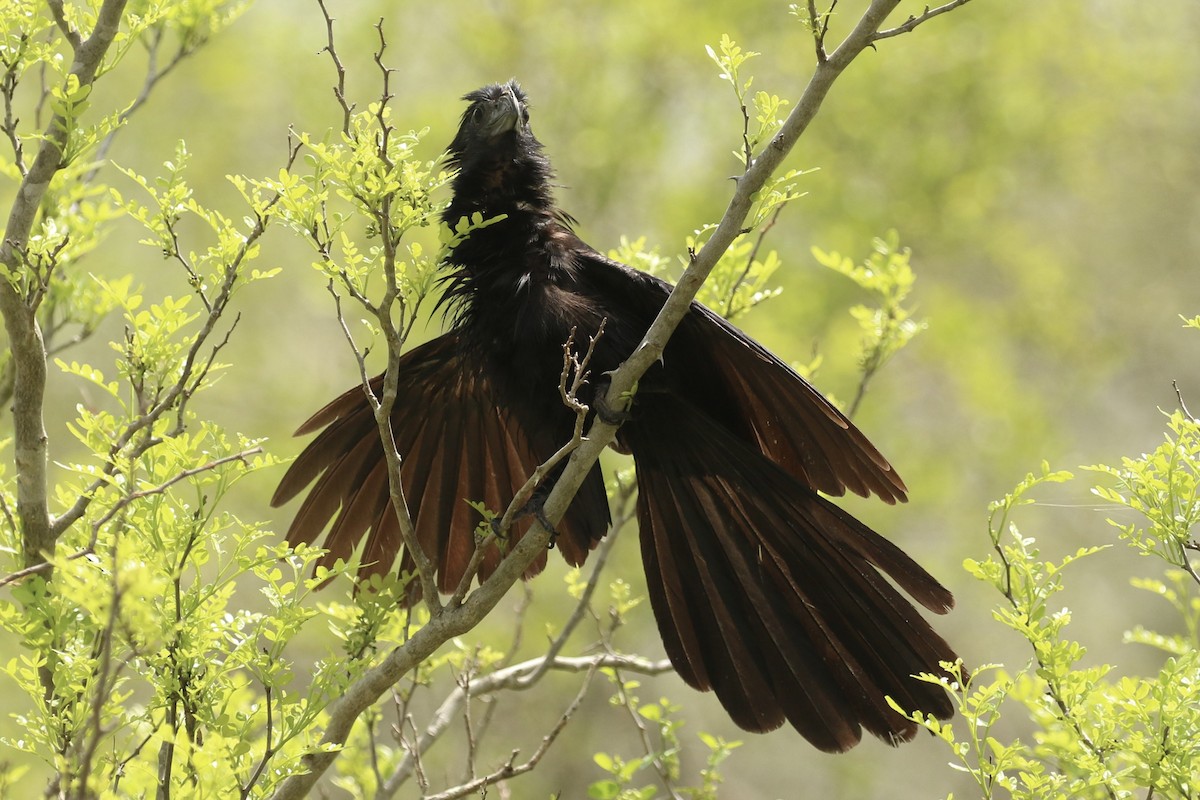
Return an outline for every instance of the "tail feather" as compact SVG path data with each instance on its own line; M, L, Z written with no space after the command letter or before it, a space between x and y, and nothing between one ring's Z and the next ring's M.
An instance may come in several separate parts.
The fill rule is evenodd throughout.
M683 484L660 473L639 471L640 517L642 548L651 600L670 659L686 682L700 690L714 690L735 723L748 730L765 731L779 727L787 718L797 722L800 732L822 749L845 749L841 743L856 735L854 723L836 701L837 693L821 670L820 638L811 649L797 646L798 632L775 609L781 600L761 578L752 541L741 536L733 519L728 527L712 524L722 518L722 511L712 504L730 497L726 488L712 485L682 489Z
M846 750L860 740L862 728L893 743L911 738L918 727L889 708L885 696L945 719L954 712L943 690L908 677L920 671L938 672L938 660L953 660L955 654L879 570L884 570L932 611L944 612L953 601L949 593L901 551L840 510L744 442L678 401L660 412L649 397L622 432L637 461L642 551L651 601L669 656L683 678L697 689L712 689L736 723L752 731L771 730L787 720L817 747L830 751Z

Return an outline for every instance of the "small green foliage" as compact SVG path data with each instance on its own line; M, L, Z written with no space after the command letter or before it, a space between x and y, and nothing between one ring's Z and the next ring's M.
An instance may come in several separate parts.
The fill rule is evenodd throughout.
M1200 523L1200 423L1180 411L1174 411L1168 418L1168 433L1163 443L1152 452L1136 459L1123 457L1120 468L1100 465L1087 468L1114 480L1115 488L1096 486L1092 492L1107 502L1132 510L1144 519L1144 523L1108 521L1120 531L1119 536L1143 555L1157 556L1178 569L1192 570L1188 550L1195 550L1194 528Z
M721 70L719 77L731 84L739 100L744 102L746 96L753 82L753 77L742 79L739 71L743 63L761 54L753 51L744 51L727 34L723 34L718 46L719 52L708 45L705 46L706 52Z
M723 35L716 50L706 44L706 53L721 69L719 77L733 87L743 119L743 149L733 153L747 169L752 165L755 153L782 128L788 101L778 96L761 90L750 96L753 76L744 77L741 69L746 62L761 54L751 51L744 51L727 35ZM796 173L791 173L773 181L773 186L784 186ZM750 227L756 227L760 222L752 222Z
M731 320L742 315L759 304L777 296L782 289L772 285L773 278L782 263L776 251L770 250L765 255L761 253L761 239L745 235L738 237L718 262L697 294L697 300L725 318ZM632 241L622 236L619 247L609 252L611 258L665 279L677 279L671 259L661 256L655 248L648 249L645 236ZM701 237L711 233L710 228L687 238L688 250L698 248ZM686 258L681 258L677 263L682 269L687 266Z
M915 282L915 275L910 264L910 250L900 247L898 234L891 230L885 238L876 238L873 242L873 253L860 265L835 252L826 252L814 246L813 255L819 263L846 277L876 297L878 305L874 307L861 304L852 307L851 313L863 332L860 360L864 388L873 375L928 325L925 321L914 319L905 304Z
M13 704L23 732L0 743L49 763L63 796L228 796L232 784L261 794L301 767L314 721L357 665L343 662L296 670L288 647L318 614L308 599L320 578L308 577L320 550L280 546L277 535L226 510L226 497L244 477L279 463L263 452L261 441L227 431L193 412L190 401L213 383L224 365L217 358L233 330L225 314L236 288L278 271L251 269L276 200L259 191L242 191L250 212L238 222L198 201L187 180L188 149L181 143L158 177L122 170L135 186L133 199L96 179L105 165L86 162L121 128L136 104L98 112L91 106L101 94L74 74L69 39L95 27L98 4L60 4L58 25L41 5L20 1L0 12L0 54L6 77L0 88L8 108L17 86L32 75L53 120L45 131L20 129L11 113L5 123L10 152L0 166L4 180L21 181L29 171L32 151L50 144L61 151L29 231L3 276L28 308L37 310L48 358L90 390L65 428L83 447L83 454L61 462L49 497L57 547L47 555L51 568L11 584L11 598L0 602L0 626L19 648L0 667L0 680L25 699ZM104 77L137 44L155 49L174 37L178 48L172 64L232 20L247 3L212 0L134 3L96 73ZM125 213L150 232L144 242L181 267L181 294L148 297L130 276L98 277L80 265L101 244L109 222ZM124 322L110 365L54 356L88 336L114 311ZM0 538L6 576L20 566L24 555L15 525L2 524ZM246 605L235 592L252 577L260 600ZM14 508L11 477L2 472L5 516ZM189 249L180 230L185 217L200 222L186 238L203 242ZM15 770L0 777L2 788L16 779Z
M624 708L639 731L644 748L643 754L633 758L626 758L613 753L601 752L595 754L593 760L608 776L589 785L588 798L614 798L618 800L636 800L659 797L658 786L667 786L670 796L692 798L696 800L716 800L722 779L718 768L741 743L702 732L697 736L706 751L705 764L699 771L699 785L682 786L680 729L684 723L676 717L681 708L666 698L660 698L657 702L643 703L634 692L641 685L638 680L629 678L617 670L605 668L600 671L611 681L615 691L610 700L612 705ZM648 780L650 784L637 786Z
M445 249L473 228L484 224L483 220L464 222L457 231L440 233L442 249L428 252L420 242L411 242L401 249L399 241L412 231L436 226L444 202L435 198L452 175L431 161L418 161L413 155L424 131L401 133L392 127L390 108L375 103L366 111L350 115L348 128L337 142L305 133L296 134L303 151L304 171L282 170L277 178L255 184L258 188L277 193L282 220L314 247L320 257L313 266L346 288L354 297L368 297L371 279L391 278L391 288L415 306L430 290ZM364 236L369 244L363 245L352 226L367 220Z
M966 571L991 586L1004 598L992 616L1029 643L1030 662L1014 672L989 664L968 675L960 663L942 665L950 675L919 675L919 679L944 686L955 702L963 723L942 722L915 710L893 707L940 737L951 749L960 768L972 776L983 798L1117 798L1144 791L1147 796L1194 797L1200 769L1200 583L1187 555L1195 545L1183 537L1195 498L1195 477L1200 453L1191 444L1195 421L1174 413L1166 445L1138 459L1124 459L1120 470L1102 465L1087 469L1116 479L1120 489L1097 488L1094 493L1113 503L1139 511L1148 522L1144 530L1134 525L1117 525L1123 539L1144 555L1155 555L1175 566L1161 578L1134 579L1134 585L1164 598L1182 622L1183 633L1161 634L1140 625L1125 635L1126 642L1153 646L1170 654L1157 673L1146 677L1118 675L1113 665L1084 665L1085 647L1065 635L1072 613L1066 608L1055 608L1051 600L1064 589L1065 570L1106 547L1085 547L1054 561L1043 557L1033 538L1022 535L1009 519L1014 509L1033 503L1028 493L1044 484L1070 481L1069 473L1052 471L1046 465L989 508L989 535L995 553L983 561L966 560ZM1014 713L1020 707L1034 727L1028 740L999 734L1000 717Z

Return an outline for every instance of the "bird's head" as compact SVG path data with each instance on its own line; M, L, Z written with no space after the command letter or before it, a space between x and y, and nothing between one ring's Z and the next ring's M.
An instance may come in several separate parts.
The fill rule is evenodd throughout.
M479 88L463 97L469 104L463 115L457 135L447 149L446 165L457 172L452 185L454 198L442 217L453 226L460 218L478 212L493 215L552 211L553 205L551 186L552 170L541 145L530 130L528 105L525 93L515 80Z
M529 127L529 111L525 93L515 79L504 83L492 84L466 94L463 98L469 105L462 117L457 135L446 150L451 162L459 164L486 153L494 153L507 147L518 147L523 140L533 139Z

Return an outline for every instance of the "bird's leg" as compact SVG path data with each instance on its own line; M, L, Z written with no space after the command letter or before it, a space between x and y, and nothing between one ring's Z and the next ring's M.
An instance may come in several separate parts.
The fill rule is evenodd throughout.
M539 522L550 534L548 549L553 549L559 533L544 512L544 503L550 491L540 488L535 491L533 495L513 516L512 523L524 518L531 516ZM502 517L498 516L492 519L490 523L492 534L502 541L508 541L508 534L501 529Z
M503 515L498 515L493 517L489 522L489 526L493 536L502 541L507 541L508 537L506 532L502 529Z
M544 512L544 506L545 496L539 497L535 495L526 506L527 513L531 513L538 522L549 532L550 536L547 547L553 550L559 533Z
M615 409L607 402L607 391L611 382L607 372L597 383L591 405L597 417L606 424L619 426L631 418L631 413L629 409L621 410Z

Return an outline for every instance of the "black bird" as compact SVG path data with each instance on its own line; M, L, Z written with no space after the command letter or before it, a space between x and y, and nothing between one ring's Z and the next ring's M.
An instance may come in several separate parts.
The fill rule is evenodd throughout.
M736 724L749 731L769 731L787 721L822 751L844 751L859 742L863 728L893 744L913 738L918 726L891 710L885 699L947 719L954 709L942 689L909 677L955 659L955 653L882 573L932 612L946 613L953 595L907 555L821 495L874 494L889 504L906 499L906 486L884 457L832 404L777 357L699 304L693 304L660 359L641 381L628 419L619 430L617 446L636 460L640 541L649 596L667 654L684 681L700 690L713 690ZM550 165L530 127L526 95L515 81L474 90L446 159L458 171L443 219L451 225L476 213L504 220L473 231L452 250L443 301L449 309L448 332L402 356L392 426L403 464L401 476L419 542L436 565L439 590L455 589L470 559L478 516L466 499L502 510L535 468L570 438L574 417L558 395L563 345L574 328L580 341L605 325L589 367L593 376L615 368L631 353L668 297L669 284L606 258L578 238L552 198ZM286 535L290 543L314 542L328 525L324 563L348 557L363 540L363 571L411 570L389 499L385 463L371 409L357 385L316 413L296 434L320 431L283 477L271 504L283 505L315 481ZM609 511L600 466L595 466L556 529L556 546L570 565L581 565L607 529ZM500 560L494 548L479 573L485 579ZM595 386L585 387L580 399L592 403ZM545 566L545 554L527 572L530 577Z

